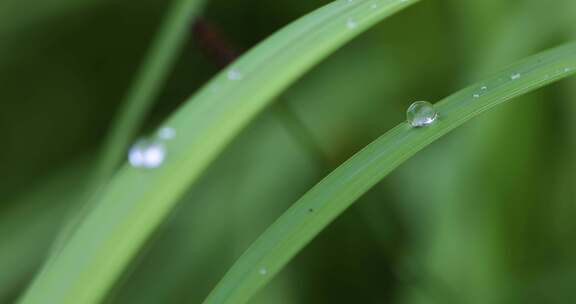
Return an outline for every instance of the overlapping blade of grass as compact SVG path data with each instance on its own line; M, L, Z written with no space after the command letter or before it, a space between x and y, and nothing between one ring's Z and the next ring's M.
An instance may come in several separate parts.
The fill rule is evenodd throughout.
M167 158L162 166L152 171L124 166L95 199L94 207L81 222L60 251L50 259L22 298L20 303L94 303L102 299L152 232L166 217L182 194L196 179L233 137L278 94L314 65L342 45L377 22L414 3L419 0L400 0L348 1L343 0L329 4L298 20L280 31L249 52L228 70L218 76L182 107L165 125L174 128L178 137L166 143Z
M137 76L129 90L104 144L102 159L97 172L97 180L99 181L110 177L122 161L130 142L136 134L153 102L160 92L187 38L191 28L191 22L203 4L205 0L174 0L170 7L163 23L145 58L140 71L136 74Z
M358 153L334 171L307 193L279 218L267 231L263 233L233 266L205 301L206 304L221 303L244 304L257 290L263 286L295 255L333 220L376 183L414 154L440 137L474 117L497 105L562 78L569 76L576 72L576 43L571 43L529 58L485 80L458 92L437 103L439 118L433 125L423 128L412 128L406 123L402 123L385 134Z
M88 191L96 189L110 178L121 163L131 142L141 126L153 104L154 100L160 92L185 42L191 27L191 22L204 3L204 0L174 0L171 4L161 26L152 43L135 78L124 99L103 145L102 154L95 171L93 188ZM84 214L91 206L85 204L71 219L60 233L53 248L58 250Z

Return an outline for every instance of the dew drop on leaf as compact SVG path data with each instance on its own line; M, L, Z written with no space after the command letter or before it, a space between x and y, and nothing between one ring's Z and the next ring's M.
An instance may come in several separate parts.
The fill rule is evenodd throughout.
M357 23L356 21L352 19L348 19L347 24L347 26L349 29L353 29L357 27Z
M432 104L426 101L416 101L410 105L407 111L407 120L409 124L413 127L422 127L427 126L431 124L436 120L438 116L437 112Z
M176 130L170 127L162 127L162 128L158 130L158 136L160 139L167 140L173 139L176 135Z
M162 143L153 141L143 140L139 140L131 147L128 153L128 158L129 162L133 167L140 168L145 168L149 169L156 168L162 165L165 159L166 153L165 147Z
M241 80L243 77L242 73L236 69L230 69L227 73L227 78L230 80Z

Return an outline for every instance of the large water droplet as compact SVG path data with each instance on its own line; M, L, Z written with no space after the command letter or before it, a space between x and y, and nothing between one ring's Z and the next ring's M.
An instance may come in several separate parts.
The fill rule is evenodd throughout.
M438 115L437 112L432 104L426 101L416 101L410 105L407 111L407 120L409 124L413 127L420 127L427 126L431 124L436 120Z
M166 154L166 150L164 145L159 142L150 141L146 140L138 140L130 149L128 155L128 159L131 165L138 168L146 168L150 169L159 167L164 162Z

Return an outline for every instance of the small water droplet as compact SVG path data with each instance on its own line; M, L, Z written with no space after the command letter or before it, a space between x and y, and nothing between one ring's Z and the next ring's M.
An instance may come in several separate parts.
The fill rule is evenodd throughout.
M479 98L480 96L480 94L476 93L474 94L473 95L474 98Z
M241 80L243 77L242 73L236 69L230 69L227 73L227 78L230 80Z
M221 87L216 83L212 83L214 84L209 85L208 89L210 93L214 94L219 92Z
M519 79L521 76L521 74L519 73L514 73L516 74L512 74L510 78L513 80Z
M268 272L267 268L263 267L261 269L260 267L259 274L262 275L266 275Z
M162 127L158 132L158 137L164 140L168 140L172 139L176 136L176 132L174 128L168 127Z
M481 89L482 90L484 91L488 89L488 87L486 86L482 86Z
M409 124L413 127L422 127L427 126L431 124L436 120L438 115L437 112L432 104L426 101L416 101L410 105L407 111L407 120Z
M130 163L133 167L142 168L146 168L150 169L159 167L164 162L166 154L165 146L161 143L152 141L144 140L138 140L130 149L128 155L128 159Z
M356 21L352 19L348 19L347 23L347 27L350 29L352 29L356 28L358 24L357 23Z
M566 67L565 69L564 67L564 72L569 72L572 70L568 67Z

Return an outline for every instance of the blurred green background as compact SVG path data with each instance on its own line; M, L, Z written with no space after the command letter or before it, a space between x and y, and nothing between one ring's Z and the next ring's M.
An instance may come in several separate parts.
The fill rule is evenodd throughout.
M473 121L426 149L374 188L316 239L255 299L252 303L572 303L576 278L576 129L576 81L569 79L521 98ZM241 134L185 197L109 297L108 303L199 303L233 262L276 217L325 175L365 145L404 119L405 108L415 100L435 101L523 57L575 38L576 2L572 0L426 0L382 23L327 59L298 82ZM169 2L165 1L25 0L0 0L0 128L3 138L0 167L0 303L12 303L34 275L71 210L85 203L82 193L111 122ZM229 50L245 51L290 21L328 2L317 0L209 0L202 17ZM191 22L189 40L142 133L168 115L221 68L217 51L195 34Z

